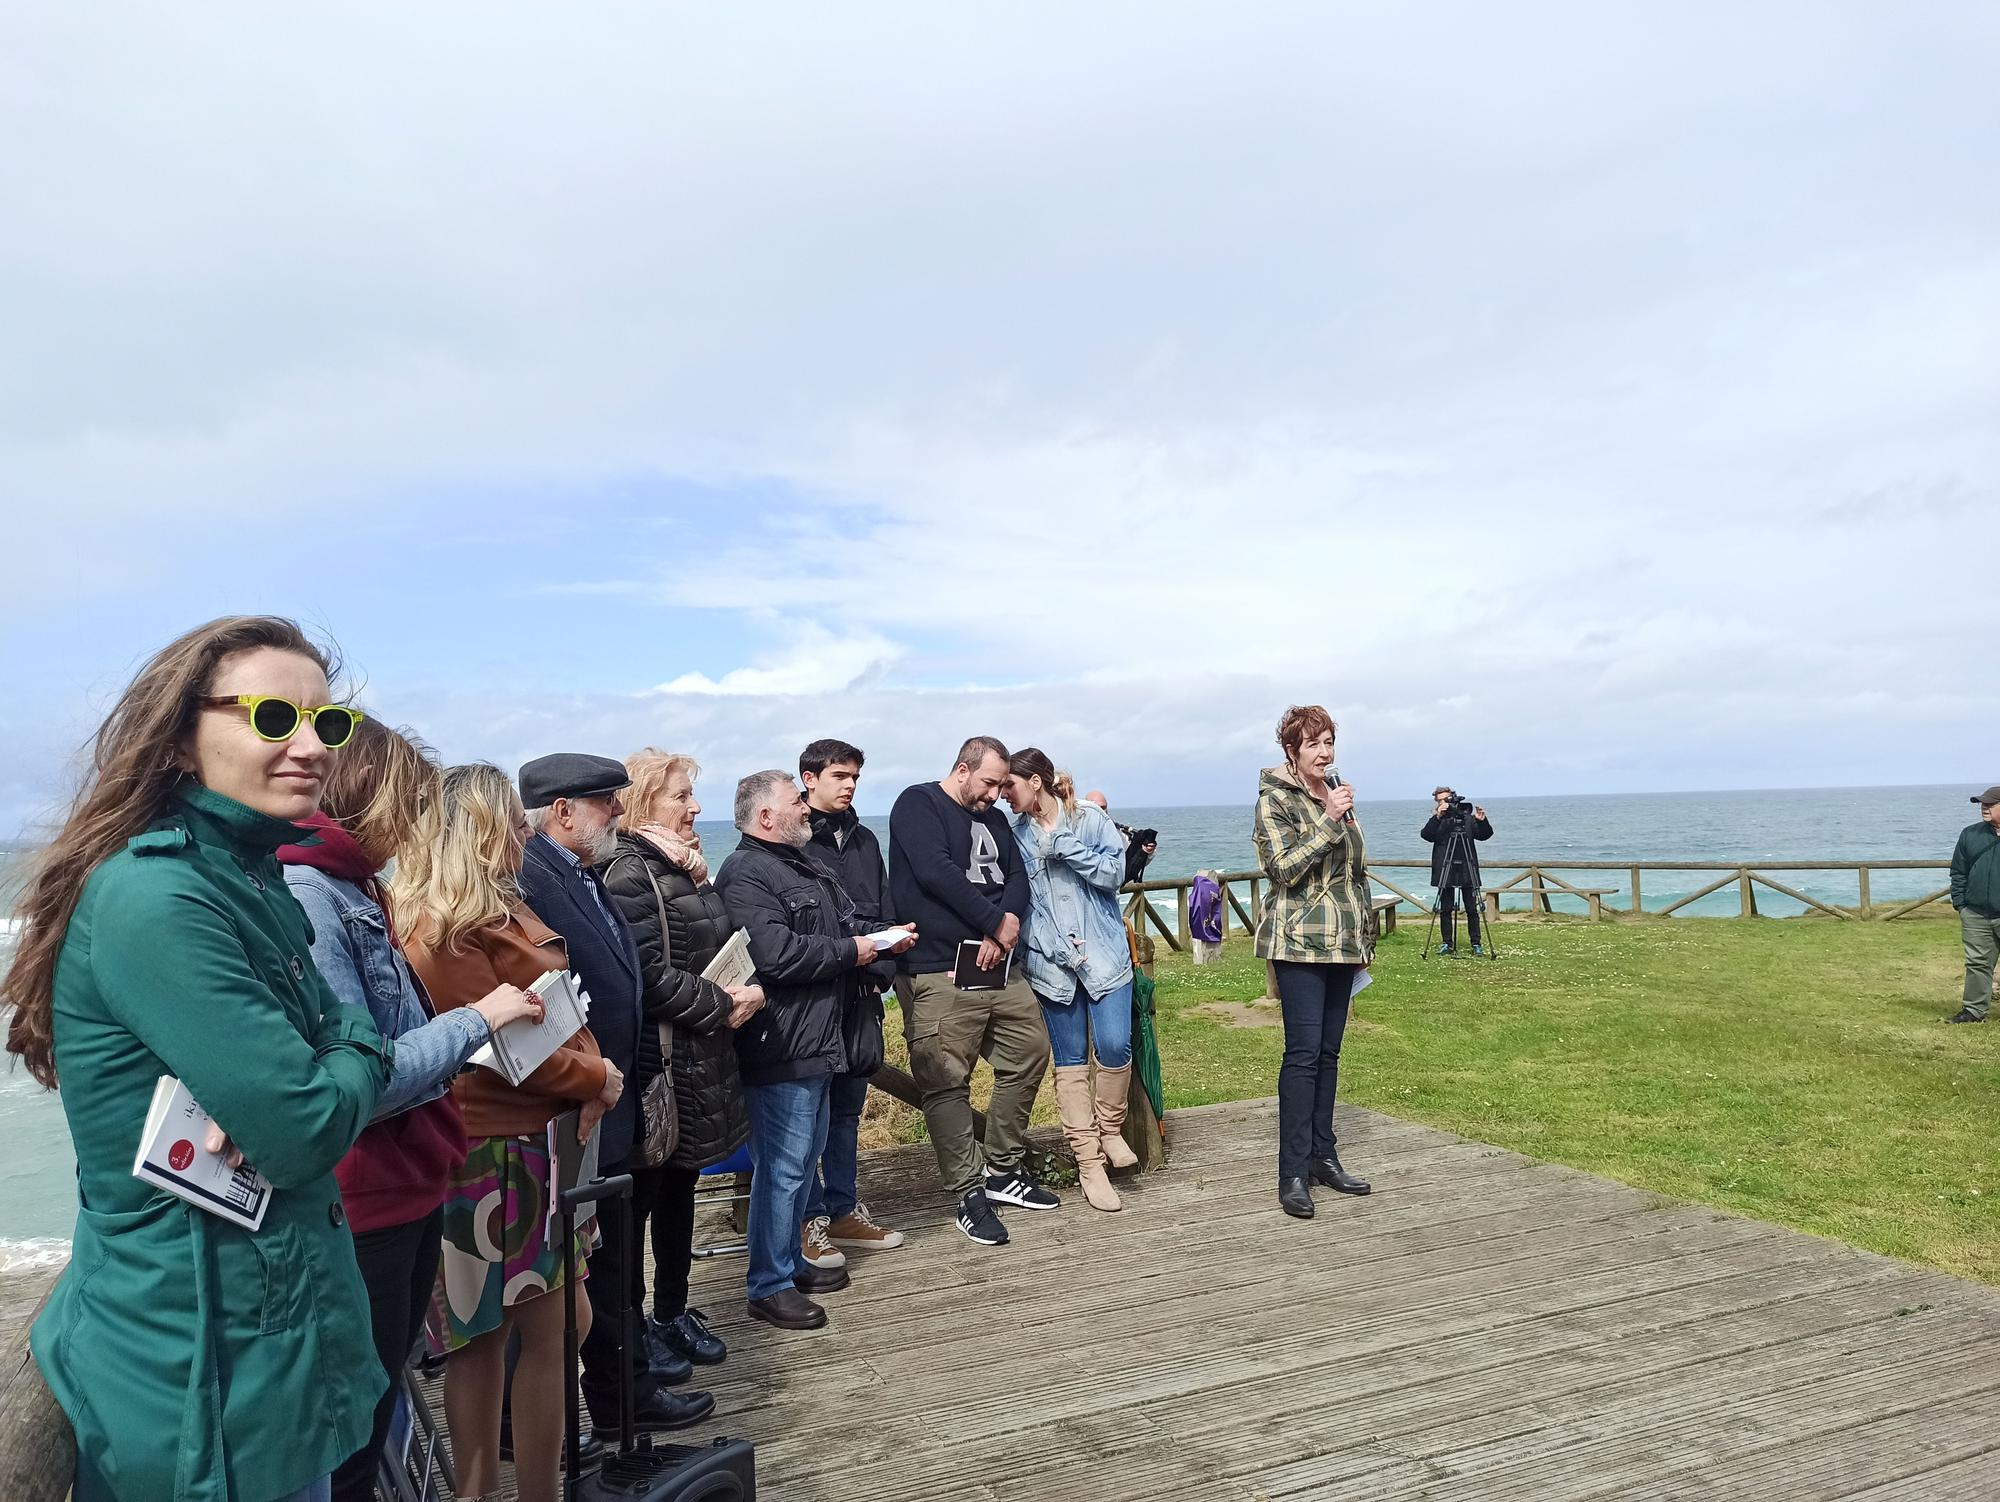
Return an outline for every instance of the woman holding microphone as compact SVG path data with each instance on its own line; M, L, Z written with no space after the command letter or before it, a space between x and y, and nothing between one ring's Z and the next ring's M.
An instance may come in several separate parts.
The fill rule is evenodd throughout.
M1287 1215L1312 1218L1311 1181L1344 1193L1367 1194L1371 1185L1347 1173L1337 1157L1333 1120L1340 1048L1355 979L1372 955L1374 936L1364 837L1353 815L1353 793L1332 771L1336 726L1323 706L1289 707L1276 730L1285 764L1262 771L1255 815L1254 842L1260 866L1272 886L1256 931L1256 950L1275 970L1285 1036L1279 1076L1279 1200Z

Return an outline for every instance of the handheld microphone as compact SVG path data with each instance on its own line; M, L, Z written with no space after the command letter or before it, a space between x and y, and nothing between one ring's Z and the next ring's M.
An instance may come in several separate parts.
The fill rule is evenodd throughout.
M1329 787L1337 788L1343 785L1342 780L1336 766L1329 765L1327 780ZM1344 822L1351 825L1355 822L1354 815L1351 809L1344 816Z

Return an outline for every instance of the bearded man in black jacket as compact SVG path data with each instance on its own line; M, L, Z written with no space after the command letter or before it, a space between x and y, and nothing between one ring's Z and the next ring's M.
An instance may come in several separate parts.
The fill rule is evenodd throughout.
M802 1232L802 1257L815 1268L832 1269L846 1266L846 1250L887 1250L903 1245L903 1233L874 1222L858 1195L858 1133L866 1102L869 1076L883 1062L883 993L894 983L895 965L882 959L863 971L845 1019L849 1058L847 1071L833 1079L830 1089L828 1137L815 1173ZM815 740L801 754L798 767L806 790L814 853L834 872L862 920L879 930L892 924L886 867L876 835L862 823L851 805L865 759L862 750L837 738Z
M787 772L767 771L745 777L737 787L734 818L743 840L724 862L715 882L734 924L743 929L766 1005L735 1034L755 1162L749 1216L748 1313L787 1330L816 1328L827 1323L824 1309L807 1295L845 1288L846 1271L817 1269L802 1259L800 1234L813 1169L825 1147L830 1080L848 1070L842 1018L863 966L910 945L907 937L881 952L835 876L810 852L811 830L803 795Z

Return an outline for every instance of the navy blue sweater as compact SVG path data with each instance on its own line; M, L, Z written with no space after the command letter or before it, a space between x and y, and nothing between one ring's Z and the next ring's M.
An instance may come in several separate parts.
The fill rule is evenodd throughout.
M997 808L974 815L933 782L908 787L898 798L890 815L890 902L898 921L916 923L919 942L898 959L904 974L927 974L951 969L960 942L994 935L1009 912L1021 920L1024 943L1030 900L1029 881L1008 821Z

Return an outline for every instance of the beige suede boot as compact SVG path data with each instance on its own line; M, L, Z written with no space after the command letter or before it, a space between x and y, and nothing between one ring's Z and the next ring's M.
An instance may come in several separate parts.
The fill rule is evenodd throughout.
M1112 1169L1128 1169L1137 1165L1138 1157L1122 1138L1122 1128L1127 1112L1131 1068L1130 1064L1117 1069L1099 1068L1094 1082L1095 1120L1104 1158Z
M1059 1116L1065 1136L1077 1160L1080 1186L1087 1202L1099 1211L1119 1211L1123 1203L1106 1175L1102 1148L1092 1107L1089 1066L1077 1066L1059 1066L1054 1069L1055 1090Z

